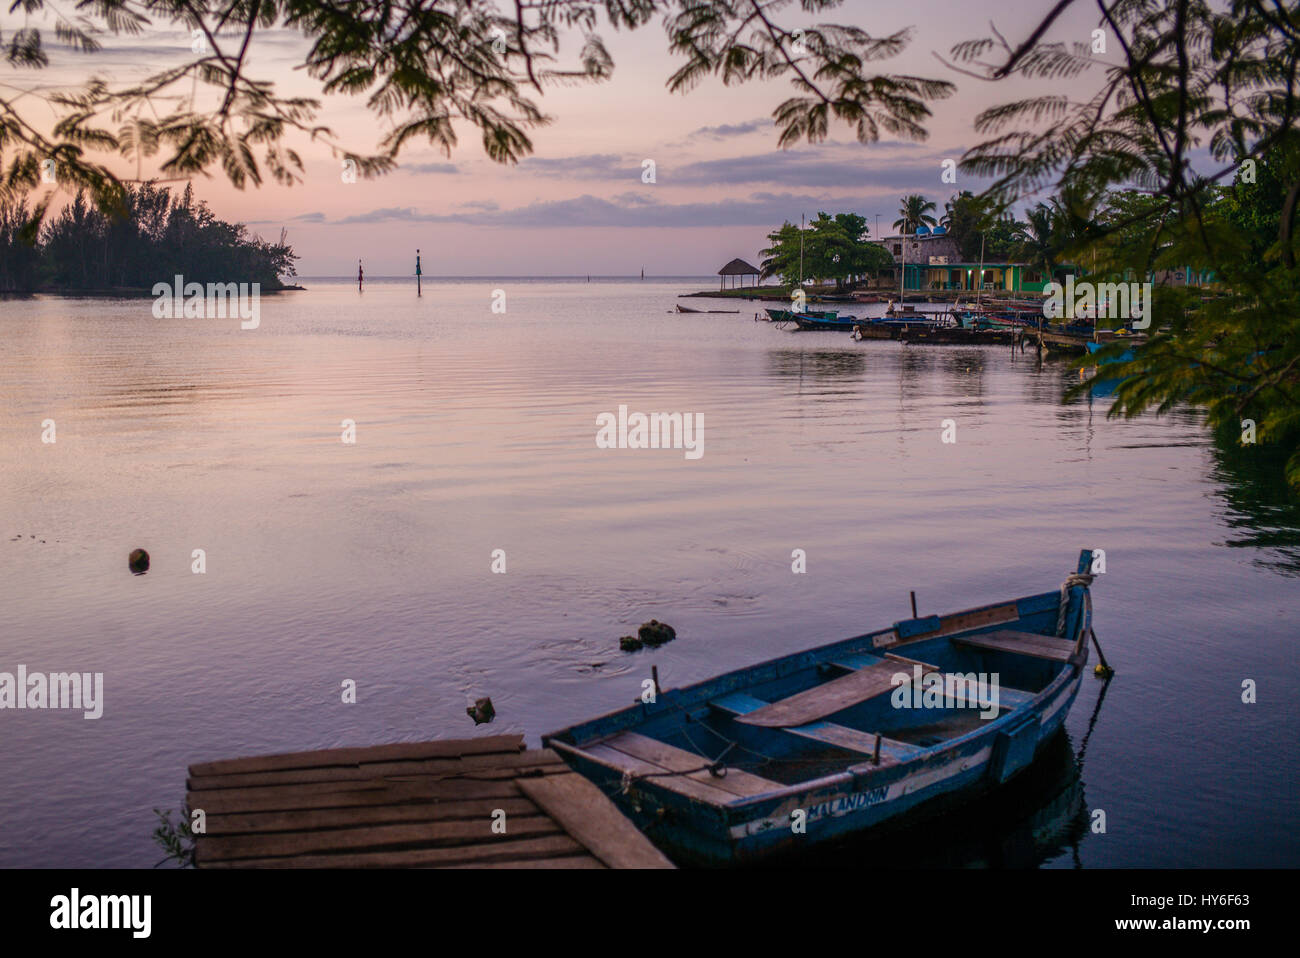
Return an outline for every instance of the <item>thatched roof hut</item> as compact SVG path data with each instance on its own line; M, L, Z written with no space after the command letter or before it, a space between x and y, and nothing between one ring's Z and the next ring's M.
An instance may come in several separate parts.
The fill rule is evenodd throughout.
M744 287L744 276L755 276L754 285L758 285L759 269L738 257L725 265L717 272L720 277L720 289L725 288L725 278L729 276L733 277L733 289L736 284L734 277L740 277L740 285Z

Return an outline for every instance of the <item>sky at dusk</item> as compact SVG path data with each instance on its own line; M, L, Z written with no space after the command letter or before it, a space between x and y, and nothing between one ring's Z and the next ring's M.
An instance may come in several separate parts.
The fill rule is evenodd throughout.
M856 211L888 235L903 193L922 192L939 206L958 188L979 189L984 183L959 173L956 186L940 182L941 164L980 140L971 123L980 109L1032 93L1019 81L992 84L957 73L935 58L960 40L986 35L991 20L1014 46L1051 5L1037 2L1018 7L953 0L918 0L904 5L851 0L815 20L857 25L879 36L911 26L916 32L908 51L879 69L953 80L959 92L936 105L926 142L886 140L859 145L846 125L833 126L828 142L781 151L770 116L774 107L792 93L785 80L728 87L711 78L688 94L668 93L666 79L680 62L669 56L664 29L656 22L631 34L601 30L616 64L613 79L600 84L549 88L539 104L556 122L533 131L534 155L512 168L486 158L474 129L465 128L451 157L415 141L399 156L400 169L376 179L344 183L340 160L303 137L293 142L306 166L302 183L234 189L219 173L194 179L195 192L223 218L241 222L271 240L285 227L302 275L353 275L361 257L370 276L410 274L416 246L422 249L425 273L440 275L671 275L712 273L736 255L757 264L768 231L804 213ZM188 31L157 29L135 37L109 37L98 54L75 54L50 42L52 67L19 78L27 84L74 84L98 73L122 82L191 55ZM308 44L295 32L279 30L262 35L253 49L251 75L275 80L282 93L319 96L316 84L297 67ZM357 153L373 152L385 133L384 122L366 111L363 97L328 97L317 119ZM1047 39L1089 43L1095 12L1082 8L1057 22ZM136 176L136 162L117 158L113 166L124 176ZM656 183L642 183L643 160L655 161ZM143 161L142 176L157 175L156 157ZM11 28L16 16L6 12L0 19ZM797 26L799 13L781 22Z

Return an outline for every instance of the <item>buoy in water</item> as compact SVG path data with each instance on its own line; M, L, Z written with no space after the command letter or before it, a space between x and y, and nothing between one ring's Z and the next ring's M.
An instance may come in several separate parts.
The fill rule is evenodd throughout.
M142 575L148 571L150 564L150 558L148 553L143 549L137 548L130 553L129 558L129 567L133 574Z

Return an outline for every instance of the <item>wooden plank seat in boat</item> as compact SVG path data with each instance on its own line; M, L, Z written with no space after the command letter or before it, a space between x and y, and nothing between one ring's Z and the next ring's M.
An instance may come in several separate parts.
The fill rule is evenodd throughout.
M869 653L841 653L833 660L832 665L847 670L856 670L887 661L886 658Z
M876 735L825 721L817 721L800 726L786 727L783 731L811 740L867 755L874 755L876 740ZM710 706L734 717L751 714L770 704L745 693L732 693L709 702ZM880 751L881 764L901 761L921 751L920 747L881 736Z
M725 775L715 776L706 767L711 759L629 730L604 739L597 744L582 747L584 752L635 775L648 775L657 783L686 795L713 803L727 803L739 797L750 797L782 788L780 784L732 767L727 767Z
M999 708L1004 711L1013 709L1029 703L1036 697L1037 693L999 685ZM857 668L862 666L852 664L864 658L874 658L865 654L846 657L838 657L834 664L843 668ZM911 675L913 661L893 654L886 657L900 666L900 671ZM949 679L950 673L944 672L945 690L949 687ZM965 707L978 707L967 696ZM957 707L956 701L947 701L944 707ZM974 694L974 690L969 690L969 694Z
M954 637L951 641L957 645L983 650L1009 652L1032 657L1064 662L1073 654L1074 645L1067 640L1056 637L1014 630L997 630L973 635Z
M999 684L999 705L1002 710L1010 710L1027 704L1033 700L1038 693L1006 687ZM877 657L863 652L846 656L838 656L834 664L843 668L860 668L875 661L882 661ZM885 658L907 666L903 671L909 671L913 660L886 652ZM944 673L946 689L948 673Z
M999 707L1003 710L1014 709L1026 705L1036 697L1038 693L1006 687L999 685L998 690Z
M845 675L822 683L812 688L769 704L751 713L737 717L738 722L755 726L785 728L805 725L864 702L878 695L889 693L896 687L892 680L895 674L911 671L911 665L892 659L887 659L854 670ZM924 672L937 671L937 667L917 662Z

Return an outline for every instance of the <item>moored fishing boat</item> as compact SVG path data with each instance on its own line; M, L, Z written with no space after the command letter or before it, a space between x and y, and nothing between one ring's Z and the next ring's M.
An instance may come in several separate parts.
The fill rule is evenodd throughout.
M885 326L868 322L855 324L852 334L852 338L857 341L869 339L876 339L885 340L898 338L899 331Z
M913 820L1002 785L1031 764L1037 752L1062 725L1082 681L1091 629L1091 550L1082 551L1077 569L1058 589L948 614L906 619L879 630L733 672L681 689L659 691L633 706L543 737L543 743L611 796L654 842L684 861L712 864L743 862Z
M797 314L793 311L785 309L764 308L770 319L775 322L790 322L795 320L796 314L814 318L834 320L838 315L838 311L816 311L808 310Z
M903 330L897 338L907 344L962 345L1005 345L1017 342L1022 333L1018 328L984 327L938 326L940 327L913 327Z
M879 339L903 340L918 331L935 331L949 328L943 319L935 315L929 315L922 319L919 314L916 318L900 319L878 318L860 320L854 324L852 332L854 340Z
M1099 357L1099 362L1104 365L1132 361L1135 357L1135 352L1131 349L1127 349L1118 355ZM1109 342L1087 342L1085 346L1089 354L1096 354L1109 344Z
M822 314L821 315L793 313L790 318L800 330L850 332L862 321L856 317L848 316L840 316L836 313Z

